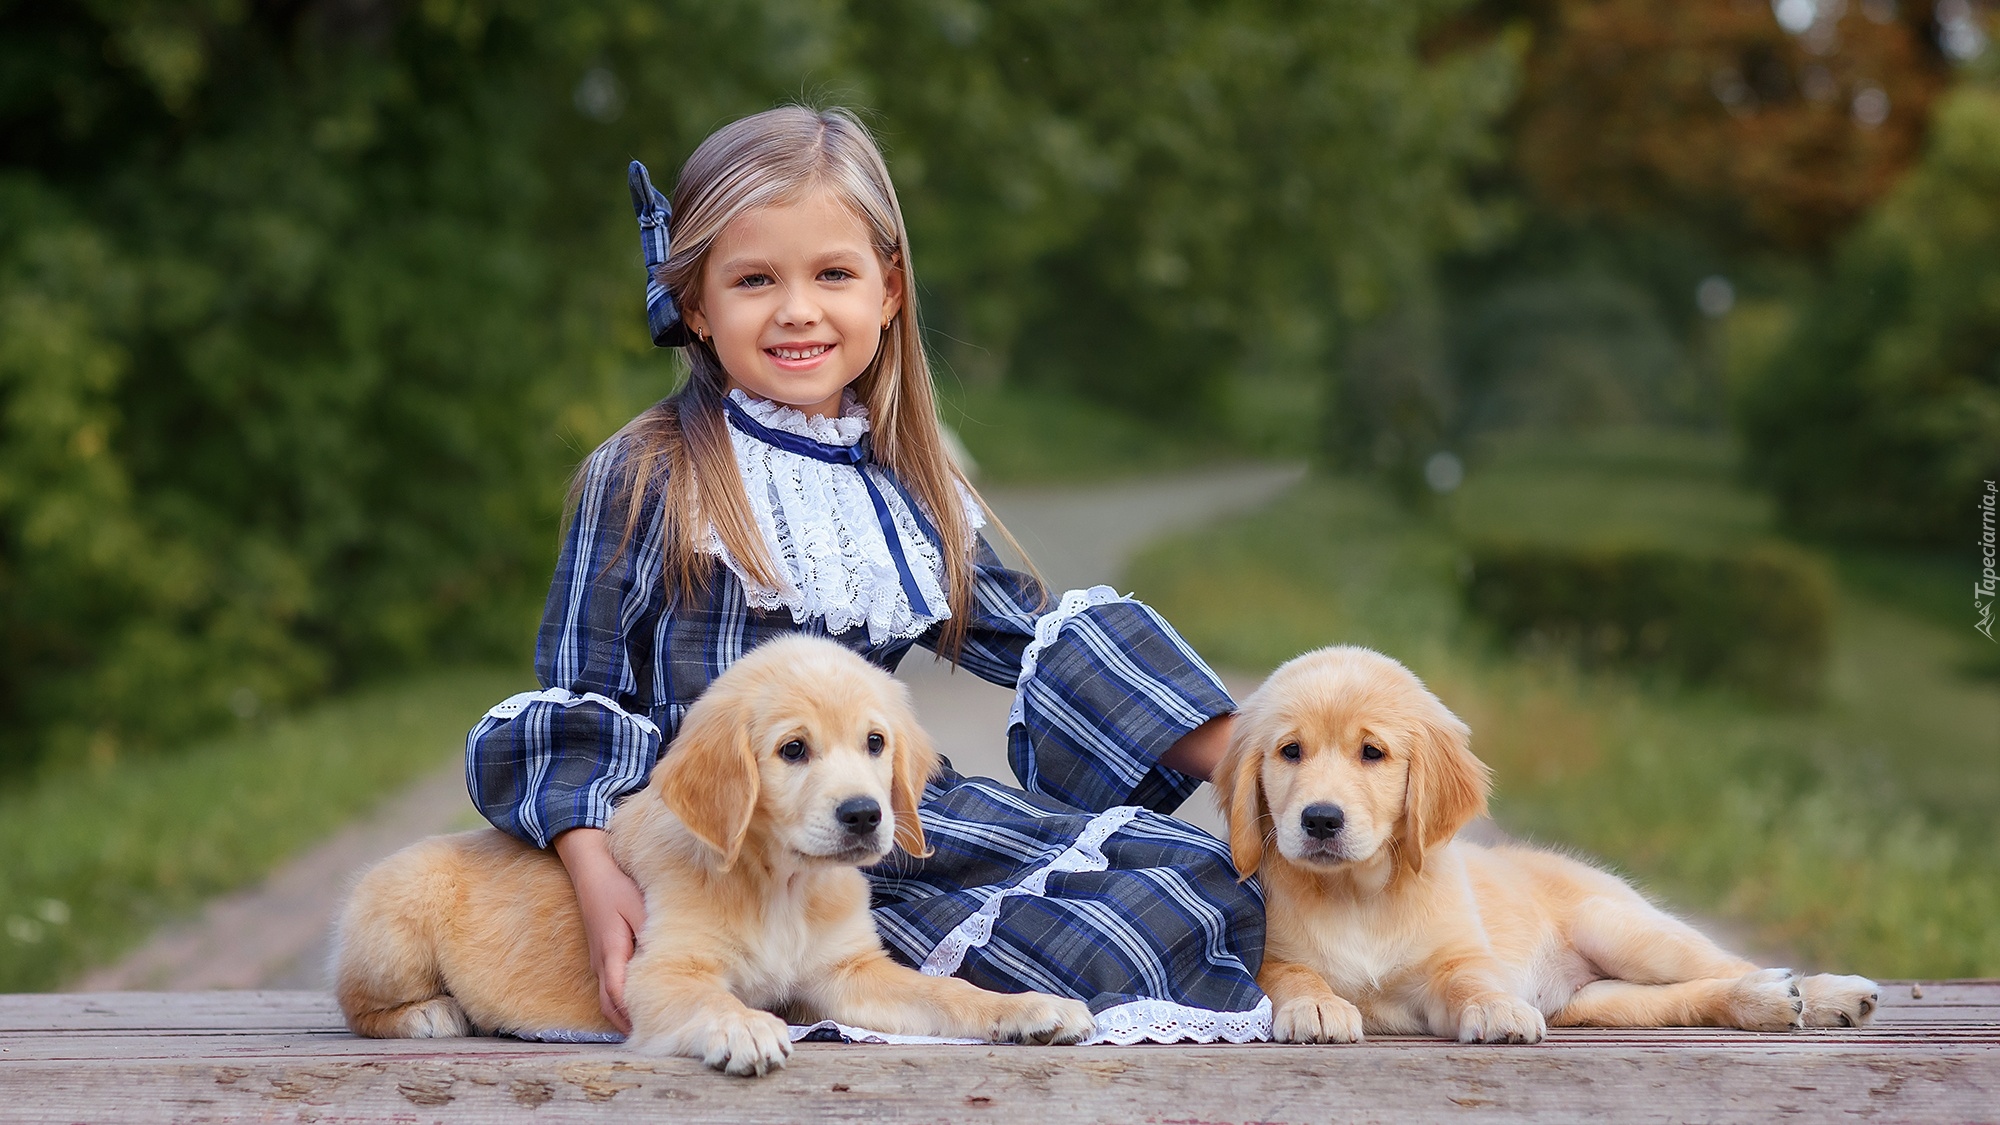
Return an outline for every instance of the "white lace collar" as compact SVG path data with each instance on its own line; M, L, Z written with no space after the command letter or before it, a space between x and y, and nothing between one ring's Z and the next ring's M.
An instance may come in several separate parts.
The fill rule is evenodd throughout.
M732 389L728 397L760 424L770 429L783 431L831 445L852 446L870 431L871 423L867 408L861 404L851 390L842 392L840 417L810 416L795 408L753 396L740 389Z
M832 635L865 625L872 645L914 638L950 613L939 547L923 533L901 490L878 467L832 464L790 453L729 427L729 433L750 508L775 566L790 588L773 590L757 585L727 553L711 527L706 547L738 576L751 606L768 613L784 607L799 624L821 617ZM841 417L810 417L795 409L732 390L729 397L760 425L832 445L852 446L870 430L869 412L850 395L843 395ZM900 578L861 473L871 474L886 504L924 606L913 607ZM976 505L962 494L968 518L975 529L985 522Z

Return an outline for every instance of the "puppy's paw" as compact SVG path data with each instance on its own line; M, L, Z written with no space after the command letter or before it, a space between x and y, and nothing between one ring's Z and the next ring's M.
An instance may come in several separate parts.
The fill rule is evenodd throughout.
M445 995L420 1003L409 1005L397 1013L396 1022L400 1038L448 1038L470 1036L473 1032L468 1016L452 996Z
M1352 1003L1338 996L1292 999L1273 1012L1273 1039L1280 1042L1307 1043L1357 1043L1364 1039L1363 1019L1359 1009Z
M1032 1045L1070 1045L1089 1037L1095 1029L1094 1015L1083 1002L1029 991L1005 998L1010 1002L999 1013L988 1036L994 1040Z
M1473 1000L1460 1013L1457 1037L1460 1043L1515 1043L1530 1044L1539 1042L1546 1036L1546 1022L1543 1013L1523 999L1512 995L1496 993Z
M747 1010L711 1018L704 1026L690 1029L680 1037L687 1048L679 1053L699 1058L708 1066L739 1076L760 1076L784 1066L793 1050L786 1022L767 1012Z
M1803 1026L1804 1003L1798 981L1789 969L1775 968L1751 973L1731 983L1723 1001L1724 1024L1746 1030L1775 1032L1797 1030Z
M1802 978L1797 982L1803 1002L1802 1019L1805 1027L1861 1027L1869 1022L1879 1006L1879 990L1874 981L1858 976L1826 974L1818 974Z

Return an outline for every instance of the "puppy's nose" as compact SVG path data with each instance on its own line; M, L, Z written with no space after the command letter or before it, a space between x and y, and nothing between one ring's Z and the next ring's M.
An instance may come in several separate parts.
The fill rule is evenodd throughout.
M860 836L875 832L881 821L881 807L875 799L866 797L854 797L841 802L835 810L835 816L849 834Z
M1301 824L1308 837L1320 840L1330 839L1339 832L1344 824L1344 813L1341 806L1321 803L1308 806L1301 815Z

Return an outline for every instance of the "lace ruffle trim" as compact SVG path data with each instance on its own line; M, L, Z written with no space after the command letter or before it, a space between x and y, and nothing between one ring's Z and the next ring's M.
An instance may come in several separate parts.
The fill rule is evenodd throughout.
M787 1025L792 1041L825 1041L885 1045L917 1045L926 1044L959 1045L984 1044L983 1039L894 1034L823 1020L813 1025ZM625 1042L626 1035L616 1032L558 1029L509 1030L501 1033L514 1038L528 1041L570 1044L619 1044Z
M1033 638L1023 651L1022 667L1008 721L1009 729L1024 722L1025 710L1025 692L1036 671L1041 653L1056 640L1064 625L1089 608L1119 602L1132 601L1129 597L1120 595L1110 586L1099 585L1084 589L1070 590L1063 595L1056 608L1037 619Z
M1227 1012L1204 1009L1158 999L1144 999L1108 1008L1096 1014L1095 1032L1080 1045L1133 1045L1139 1043L1216 1042L1243 1043L1269 1040L1273 1015L1268 998L1252 1010ZM984 1044L982 1039L893 1034L824 1020L812 1025L789 1025L790 1036L794 1042L806 1040L872 1044ZM626 1036L616 1032L539 1029L503 1033L522 1040L570 1044L619 1044Z
M1096 1031L1083 1045L1130 1045L1142 1042L1166 1044L1189 1041L1197 1043L1243 1043L1269 1040L1272 1026L1272 1007L1268 997L1248 1011L1215 1011L1157 999L1144 999L1110 1007L1096 1014Z
M781 450L731 429L730 437L752 515L787 589L768 589L753 582L709 528L705 548L739 576L750 605L767 613L786 608L797 623L822 617L830 634L865 625L872 645L916 637L947 614L943 561L936 544L924 533L903 494L878 467L828 464ZM732 399L762 425L835 445L852 445L869 431L868 411L849 397L839 418L810 417L797 410L751 396L732 390ZM932 613L912 606L898 574L861 472L873 472L922 599ZM962 487L960 499L972 528L984 526L983 514Z
M1041 897L1045 894L1048 878L1056 873L1105 871L1109 862L1100 847L1111 834L1131 821L1141 811L1135 806L1118 806L1095 815L1068 848L1016 884L1002 889L947 934L926 958L920 969L927 975L946 976L956 973L971 950L984 946L991 938L995 922L1006 899L1021 896Z
M538 691L518 693L491 707L487 713L488 717L504 720L515 718L531 704L539 702L553 703L568 709L587 703L595 704L632 723L652 737L658 738L660 734L657 725L645 716L631 713L609 697L594 692L579 694L558 687Z
M762 425L796 434L829 445L852 446L870 431L871 423L868 411L851 392L843 392L840 417L813 416L779 403L753 396L740 389L729 392L729 397Z
M1271 1005L1267 999L1249 1011L1217 1011L1151 998L1116 1005L1096 1014L1096 1029L1086 1044L1176 1043L1185 1041L1242 1043L1269 1039L1271 1030ZM1095 815L1067 849L1014 885L1001 890L957 926L927 956L920 970L930 976L955 974L971 951L989 942L1005 899L1020 896L1040 897L1045 894L1049 877L1059 873L1103 871L1110 864L1101 847L1111 835L1132 821L1141 810L1122 805Z

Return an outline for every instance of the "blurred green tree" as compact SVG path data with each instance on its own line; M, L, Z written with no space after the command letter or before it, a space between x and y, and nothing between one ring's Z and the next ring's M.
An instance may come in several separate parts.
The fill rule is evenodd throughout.
M1970 547L1981 481L2000 479L2000 216L2000 87L1968 83L1948 95L1938 111L1922 161L1841 248L1832 276L1799 315L1787 342L1742 396L1741 413L1752 472L1773 489L1788 520L1800 528L1843 537Z
M906 0L855 9L858 68L880 110L943 328L981 347L952 353L968 369L997 368L1021 383L1063 387L1151 415L1212 420L1227 381L1250 367L1322 372L1344 331L1384 310L1422 272L1435 249L1464 241L1484 218L1465 199L1459 170L1490 153L1490 124L1512 92L1512 58L1500 43L1425 61L1416 49L1425 26L1462 5L1454 0L1411 3L1171 0L1134 12L1076 0L1036 0L998 5Z
M590 150L591 176L574 167L593 121L573 106L572 86L620 25L653 20L652 46L661 47L670 11L636 6L578 14L558 5L445 3L420 5L169 3L8 4L0 18L0 428L0 714L0 764L116 753L122 743L164 740L429 656L519 647L576 441L601 437L604 365L640 342L607 294L632 295L631 277L605 237L622 202L616 156ZM783 95L791 75L756 65L796 37L776 3L752 18L702 5L675 24L736 49L680 61L682 82L735 93L722 104L750 109ZM578 208L580 179L605 206Z
M1808 281L1830 245L1879 201L1916 157L1935 97L1951 78L1931 4L1880 0L1695 0L1666 6L1650 0L1483 0L1432 30L1426 49L1446 52L1511 36L1521 43L1523 82L1504 125L1508 159L1477 180L1479 195L1512 206L1519 222L1503 236L1439 261L1439 310L1399 320L1425 326L1416 337L1389 324L1373 349L1431 365L1421 383L1405 379L1402 402L1426 404L1402 414L1422 424L1378 427L1373 461L1418 496L1421 460L1434 449L1477 447L1476 434L1496 428L1631 424L1720 426L1729 416L1711 320L1726 313L1738 295L1765 297ZM1446 346L1426 351L1422 332L1443 333Z
M1365 319L1472 222L1455 170L1481 147L1510 75L1499 47L1426 62L1415 49L1422 25L1453 4L1178 0L1134 15L1070 0L904 0L851 7L817 1L549 0L0 0L0 715L0 773L46 758L106 757L441 656L520 651L547 568L566 470L596 441L671 385L676 367L645 344L622 163L635 155L665 171L727 119L791 98L856 104L883 135L909 211L929 305L959 362L1165 414L1196 416L1246 363L1315 368L1345 324Z

